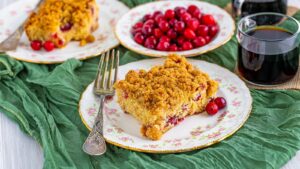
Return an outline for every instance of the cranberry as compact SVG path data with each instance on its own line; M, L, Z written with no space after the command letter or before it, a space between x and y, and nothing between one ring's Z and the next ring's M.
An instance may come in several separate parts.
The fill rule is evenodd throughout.
M160 38L163 34L161 30L159 28L155 28L153 32L153 33L156 38Z
M179 21L175 23L174 28L175 31L179 32L183 31L185 27L185 23L183 21Z
M201 97L201 94L199 93L192 99L195 101L199 101Z
M155 17L154 19L156 23L158 23L163 20L164 20L164 15L162 14L160 14L156 16Z
M178 20L174 18L170 20L169 21L169 25L173 27L174 27L174 26L178 21Z
M194 39L196 36L195 32L191 29L190 28L186 28L184 31L184 37L188 39Z
M54 43L50 41L46 41L43 46L44 46L44 49L49 52L50 51L52 51L55 47Z
M177 44L180 46L182 46L185 41L185 38L182 36L181 36L177 38Z
M193 13L195 10L199 10L199 8L198 7L194 5L190 5L190 7L189 5L187 10L189 13Z
M177 33L172 29L171 29L167 32L167 36L171 39L175 39L177 37Z
M198 36L202 36L203 37L207 36L209 31L209 27L205 25L199 25L196 33L197 33Z
M157 46L156 49L162 51L167 51L169 49L170 43L166 41L160 41Z
M160 11L156 11L153 13L153 17L156 17L158 15L162 15L164 14Z
M193 40L193 43L195 47L200 47L205 45L206 43L206 42L205 38L204 38L200 36L198 37L197 38Z
M178 46L176 44L172 44L171 46L170 44L169 51L178 51Z
M175 116L171 117L170 117L167 122L168 123L173 124L171 125L176 125L178 122L178 118Z
M170 38L164 35L160 38L160 41L166 42L170 42Z
M169 23L163 20L161 21L160 21L158 25L160 29L164 32L168 31L170 28Z
M137 22L133 27L133 29L142 28L143 26L143 22Z
M207 45L211 40L210 36L206 36L203 38L205 38Z
M184 13L186 12L186 9L183 7L176 7L175 10L176 15L179 17Z
M73 24L68 22L69 23L64 24L66 25L61 25L60 28L60 30L64 32L67 31L68 31L72 28Z
M178 47L178 51L182 51L184 49L182 47Z
M42 42L39 40L35 40L30 43L32 44L30 44L32 49L37 51L41 49L42 45Z
M183 13L180 18L186 23L192 18L191 14L187 13Z
M152 49L154 49L157 43L157 41L155 37L153 36L151 36L147 38L144 44L145 47Z
M138 28L134 29L131 31L133 35L137 34L138 33L142 33L142 28Z
M152 19L147 20L144 24L144 25L148 25L152 27L155 25L155 21ZM142 27L143 27L143 26L142 25Z
M192 14L193 17L200 20L202 16L202 14L200 10L195 10Z
M146 14L145 16L144 14L143 21L148 21L146 20L152 19L152 15L148 14Z
M218 98L214 99L215 104L217 105L219 109L221 109L225 107L227 103L226 104L226 100L222 97L216 97Z
M168 9L167 11L166 9L165 16L164 14L165 19L173 19L175 17L175 13L174 10L170 9Z
M185 41L182 46L182 49L185 50L189 50L193 48L193 46L191 42L187 41Z
M195 31L198 27L199 25L199 21L197 19L193 18L191 19L187 22L187 26L191 29Z
M206 106L205 111L206 109L206 112L210 115L215 115L218 111L219 110L217 105L214 101L210 101Z
M135 34L134 38L135 42L137 42L139 44L143 44L145 39L145 37L140 33L136 33L138 34Z
M204 15L203 14L201 21L202 24L211 26L216 25L216 22L213 16L208 14Z
M219 27L217 26L211 26L209 30L209 36L213 37L218 33L219 29Z
M145 35L150 35L154 32L153 31L152 27L148 25L144 25L142 29L142 33Z

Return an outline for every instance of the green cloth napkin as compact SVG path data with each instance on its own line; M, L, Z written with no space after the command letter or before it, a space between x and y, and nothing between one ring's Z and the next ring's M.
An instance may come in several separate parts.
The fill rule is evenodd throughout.
M99 58L95 58L84 61L72 59L58 65L39 65L17 61L4 55L0 55L0 110L17 123L23 131L38 141L43 148L45 161L44 169L61 169L124 168L134 168L138 169L145 168L154 169L163 168L167 169L184 168L190 169L195 168L213 168L220 169L227 168L248 169L259 168L279 168L289 161L300 148L300 91L294 90L271 90L267 91L251 90L251 94L254 100L252 113L245 125L234 135L220 143L204 149L178 154L152 154L133 152L109 144L105 155L97 157L88 156L81 149L83 143L89 132L81 122L77 107L80 95L88 84L94 79ZM227 44L213 51L195 58L212 62L233 70L236 61L237 41L233 37ZM148 58L127 50L122 47L117 47L121 52L121 64ZM146 2L146 0L122 0L130 7ZM223 7L230 1L226 0L210 1ZM300 21L300 11L295 15Z

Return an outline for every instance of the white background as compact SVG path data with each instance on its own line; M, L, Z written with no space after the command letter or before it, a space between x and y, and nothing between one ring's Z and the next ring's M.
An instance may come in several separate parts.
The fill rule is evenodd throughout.
M0 169L41 169L43 166L43 153L41 147L37 142L20 131L19 127L15 123L10 120L2 113L0 113ZM300 152L299 150L295 157L288 162L282 169L300 169ZM0 13L2 8L18 0L0 0ZM300 0L289 0L290 5L294 5L300 7Z

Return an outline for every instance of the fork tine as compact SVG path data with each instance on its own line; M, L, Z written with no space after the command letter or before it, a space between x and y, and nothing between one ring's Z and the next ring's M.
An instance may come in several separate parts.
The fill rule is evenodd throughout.
M100 88L99 84L101 75L101 72L104 62L105 53L103 53L100 58L97 71L96 78L94 86L95 89L99 89Z
M114 64L115 50L116 49L113 49L111 55L110 54L111 58L110 56L110 62L108 63L110 63L109 67L110 65L109 69L109 73L107 83L107 89L111 90L112 88L112 82L111 78Z
M120 53L119 50L117 50L116 55L116 59L114 60L116 60L114 64L115 64L115 69L114 82L113 82L114 84L117 80L118 73L119 61L119 57Z
M106 81L106 75L108 63L110 52L111 51L108 51L105 56L105 62L104 60L105 67L104 65L103 73L101 79L101 87L100 88L104 90L106 89L105 83Z

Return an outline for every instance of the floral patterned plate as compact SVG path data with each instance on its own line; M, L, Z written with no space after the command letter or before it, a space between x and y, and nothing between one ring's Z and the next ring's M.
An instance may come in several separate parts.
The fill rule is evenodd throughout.
M146 14L152 13L157 10L162 11L169 9L173 9L178 6L187 7L192 4L198 6L203 13L211 14L215 17L217 22L220 27L220 31L212 41L205 46L186 51L175 52L178 54L187 57L199 55L206 52L210 51L216 48L221 46L231 39L234 33L235 27L234 21L230 15L226 11L222 9L217 6L210 4L206 2L196 1L187 1L189 0L181 1L173 0L171 1L162 1L149 3L133 8L118 21L115 32L117 37L122 45L129 49L138 53L143 54L148 56L159 57L166 56L172 52L160 51L146 48L141 45L137 44L133 39L131 33L131 29L133 25L137 22Z
M116 0L97 0L100 9L99 16L99 28L92 34L96 37L96 41L83 47L79 47L79 42L70 42L65 48L59 49L49 52L43 50L39 51L33 51L30 46L30 43L25 33L21 37L20 43L16 51L7 52L7 54L16 59L19 60L36 63L45 64L61 63L70 58L85 59L101 54L104 51L112 48L120 44L116 38L113 32L114 26L119 18L130 10L122 3ZM0 16L0 41L2 41L12 33L18 27L20 23L24 21L31 11L35 6L39 0L23 0L12 4L5 9L1 9Z
M152 141L144 137L140 133L140 128L141 126L136 119L132 116L124 113L118 105L116 96L105 101L104 112L104 136L107 142L120 147L136 151L154 153L171 153L189 151L209 146L222 140L234 134L246 121L250 114L252 101L249 90L246 86L243 81L238 78L235 74L217 65L198 60L188 60L194 65L206 72L214 79L220 82L220 86L217 95L225 98L228 104L225 109L221 110L215 116L210 116L205 112L198 115L194 115L187 118L182 122L164 134L162 138L158 141ZM82 120L88 129L92 128L97 112L99 105L99 98L93 94L93 83L86 88L81 97L79 104L79 112ZM119 67L119 78L124 80L126 73L130 70L144 69L148 70L155 65L159 65L163 63L163 58L158 59L144 60L127 64Z

